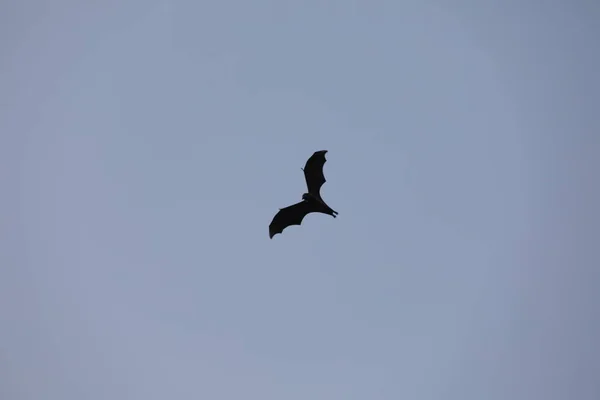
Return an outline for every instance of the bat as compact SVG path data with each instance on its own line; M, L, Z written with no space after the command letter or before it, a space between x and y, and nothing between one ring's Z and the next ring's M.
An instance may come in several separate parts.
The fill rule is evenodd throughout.
M322 198L320 194L320 189L326 181L323 171L324 165L326 161L325 154L329 151L325 150L315 151L307 161L303 170L308 191L302 195L302 201L284 208L279 209L269 226L269 235L271 239L277 234L281 234L286 227L294 225L301 225L302 221L306 215L313 212L327 214L336 218L338 213L328 206Z

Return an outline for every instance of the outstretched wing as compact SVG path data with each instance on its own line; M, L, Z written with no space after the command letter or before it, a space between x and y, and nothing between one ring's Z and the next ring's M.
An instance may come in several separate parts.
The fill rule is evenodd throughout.
M324 178L323 168L326 161L325 156L328 150L323 150L319 151L316 151L307 161L305 166L303 170L305 177L308 190L309 193L316 196L320 198L320 189L326 181L325 176Z
M314 209L309 202L303 201L281 209L280 209L273 219L269 226L269 235L271 239L277 234L282 232L286 227L293 225L300 225L304 217L309 213L314 211Z

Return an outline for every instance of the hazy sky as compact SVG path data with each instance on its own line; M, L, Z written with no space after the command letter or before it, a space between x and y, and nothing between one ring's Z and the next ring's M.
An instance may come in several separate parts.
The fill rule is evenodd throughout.
M240 399L275 400L413 399L417 400L597 400L600 396L600 224L598 179L600 147L600 58L598 48L600 5L597 1L388 1L366 0L144 1L7 0L0 7L0 392L1 400ZM278 209L299 201L306 188L301 168L314 150L328 149L323 197L340 216L312 215L270 240L267 226Z

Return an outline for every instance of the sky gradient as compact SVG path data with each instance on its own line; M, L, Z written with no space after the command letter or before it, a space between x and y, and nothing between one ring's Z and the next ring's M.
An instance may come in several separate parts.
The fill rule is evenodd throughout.
M600 117L599 2L463 1L200 1L10 1L0 5L0 225L0 398L4 400L196 399L325 400L380 399L443 400L597 400L600 396L599 191ZM312 215L270 240L267 226L278 209L299 201L306 188L301 168L313 151L328 149L322 195L339 216Z

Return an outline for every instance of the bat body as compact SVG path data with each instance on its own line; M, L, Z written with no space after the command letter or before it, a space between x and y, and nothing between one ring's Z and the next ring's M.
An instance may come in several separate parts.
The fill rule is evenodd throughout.
M284 208L280 209L273 219L269 226L269 235L271 239L277 234L282 232L286 227L293 225L300 225L305 216L313 212L327 214L336 217L338 213L329 207L322 198L320 194L320 189L326 181L323 171L323 168L326 161L325 156L328 150L321 150L314 153L307 161L303 170L308 191L302 195L302 201Z

